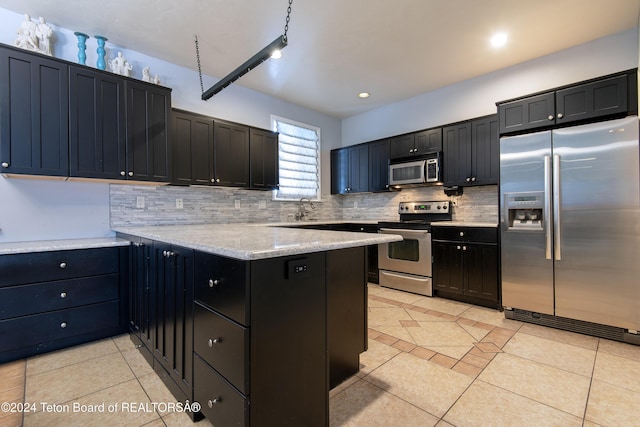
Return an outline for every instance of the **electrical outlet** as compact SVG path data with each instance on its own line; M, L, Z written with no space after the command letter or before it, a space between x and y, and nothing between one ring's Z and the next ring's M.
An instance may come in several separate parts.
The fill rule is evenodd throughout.
M356 208L358 208L358 202L356 201L354 201L353 207Z
M181 198L177 198L176 201L176 209L182 209L184 208L183 203L183 199Z
M140 209L144 209L145 207L145 200L144 196L137 196L136 199L136 208Z
M239 200L235 200L235 209L240 209L240 202Z

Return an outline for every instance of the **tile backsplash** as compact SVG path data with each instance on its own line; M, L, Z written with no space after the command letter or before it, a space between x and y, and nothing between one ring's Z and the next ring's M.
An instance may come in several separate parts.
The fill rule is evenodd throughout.
M260 223L293 222L299 206L296 202L273 201L271 192L254 191L220 187L144 186L112 184L110 188L110 222L112 227L156 225L214 223ZM398 218L397 209L399 201L420 200L448 200L439 186L406 189L398 192L380 193L365 193L342 196L323 195L323 201L313 203L317 207L309 212L308 218L322 221L347 220L375 221L380 220L394 220ZM457 221L473 221L498 222L498 191L497 186L466 187L462 196L454 198L453 219Z

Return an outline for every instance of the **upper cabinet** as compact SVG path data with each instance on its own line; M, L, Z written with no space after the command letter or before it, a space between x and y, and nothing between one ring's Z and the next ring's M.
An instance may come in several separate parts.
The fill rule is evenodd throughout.
M250 179L249 162L249 130L246 126L219 121L214 121L214 159L215 181L216 184L225 186L248 187Z
M260 129L251 128L249 137L250 167L250 188L255 189L271 190L277 188L279 183L278 144L278 133Z
M587 121L599 118L620 116L637 111L637 79L635 70L629 71L561 88L544 93L525 97L510 101L498 103L498 111L500 120L499 127L500 134L508 134Z
M16 49L0 46L0 172L9 174L13 173L20 174L58 176L67 177L69 170L69 137L68 130L69 110L68 65L42 55L36 55Z
M214 124L212 118L185 111L172 110L172 148L173 152L172 157L173 168L172 179L173 184L190 185L210 185L215 183L213 157L213 130Z
M390 158L393 159L418 156L433 152L437 152L442 150L442 128L435 128L413 133L398 136L390 138Z
M343 194L369 191L369 147L367 143L331 151L331 194Z
M389 171L390 149L389 139L382 139L384 140L375 141L368 144L369 148L369 191L373 192L389 190Z

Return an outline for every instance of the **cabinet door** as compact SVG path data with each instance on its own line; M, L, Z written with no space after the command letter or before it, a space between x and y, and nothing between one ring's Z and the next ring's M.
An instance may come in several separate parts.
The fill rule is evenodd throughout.
M472 163L470 180L472 185L478 185L497 184L499 176L499 147L498 124L497 114L483 119L475 120L471 122L472 134L471 138L472 142L471 161Z
M279 169L278 160L278 134L276 133L258 129L251 129L249 139L251 188L268 190L277 188L278 184Z
M67 176L69 171L68 148L68 121L69 115L68 66L55 60L8 48L0 47L0 172L7 173L58 176Z
M127 178L136 180L166 182L170 182L170 163L169 126L170 90L146 84L126 81L127 111Z
M471 177L471 122L463 122L443 128L443 158L444 166L443 177L444 185L467 185L467 178Z
M560 90L556 92L556 122L561 123L570 122L623 113L627 112L627 75L623 75Z
M463 253L461 244L433 241L432 247L433 255L433 286L434 290L440 290L446 292L462 294L464 285L463 262Z
M152 284L155 288L154 357L167 371L187 396L191 396L192 392L193 366L192 360L193 342L193 250L174 246L154 241L152 262L153 280Z
M214 164L216 184L225 186L248 187L250 179L249 166L249 131L247 127L223 122L214 122Z
M498 253L496 245L466 244L465 259L465 285L464 293L467 295L492 301L498 301Z
M69 175L73 177L112 179L126 179L120 172L126 170L126 144L125 97L124 80L116 76L107 75L84 67L70 66L69 75L70 116L69 121Z
M436 128L415 133L415 143L414 154L422 154L442 151L442 128Z
M149 352L154 348L153 337L151 333L155 313L154 306L152 302L155 295L151 290L151 276L150 266L152 245L151 241L142 240L132 244L130 251L130 294L129 327L131 332L140 338L141 342L146 346Z
M349 178L349 153L347 148L332 150L331 153L331 194L344 194L348 192Z
M349 148L349 183L348 187L350 193L359 192L364 192L368 191L369 177L368 167L369 169L368 145L364 144Z
M385 139L375 142L369 143L369 192L381 191L388 190L389 186L389 161L390 157L389 148L389 139Z
M544 94L528 97L524 99L509 102L498 105L499 123L499 128L500 134L515 132L542 127L549 126L555 124L555 92L549 92Z
M211 185L213 181L213 119L188 112L172 111L173 135L172 145L173 157L172 161L173 167L172 182L176 184L188 185L192 184L199 185Z
M390 139L390 158L393 159L411 156L414 155L415 143L415 134L411 133L411 134L402 135L394 137Z

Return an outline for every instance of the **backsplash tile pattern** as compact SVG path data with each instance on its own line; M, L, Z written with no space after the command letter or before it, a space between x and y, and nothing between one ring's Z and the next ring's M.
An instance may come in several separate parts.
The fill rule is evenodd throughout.
M271 223L295 221L294 215L298 211L299 203L273 201L271 192L253 191L231 188L216 187L146 186L111 184L110 189L110 222L112 227L156 225L217 223ZM324 196L322 202L314 202L316 209L310 210L307 218L323 221L343 220L350 221L365 221L394 220L398 218L397 209L399 202L414 200L448 200L441 187L431 186L405 189L398 192L357 194L342 196ZM498 222L498 193L497 186L466 187L462 196L450 199L457 201L452 212L454 221ZM176 208L176 199L182 199L183 209ZM139 198L143 198L145 207L137 207Z

